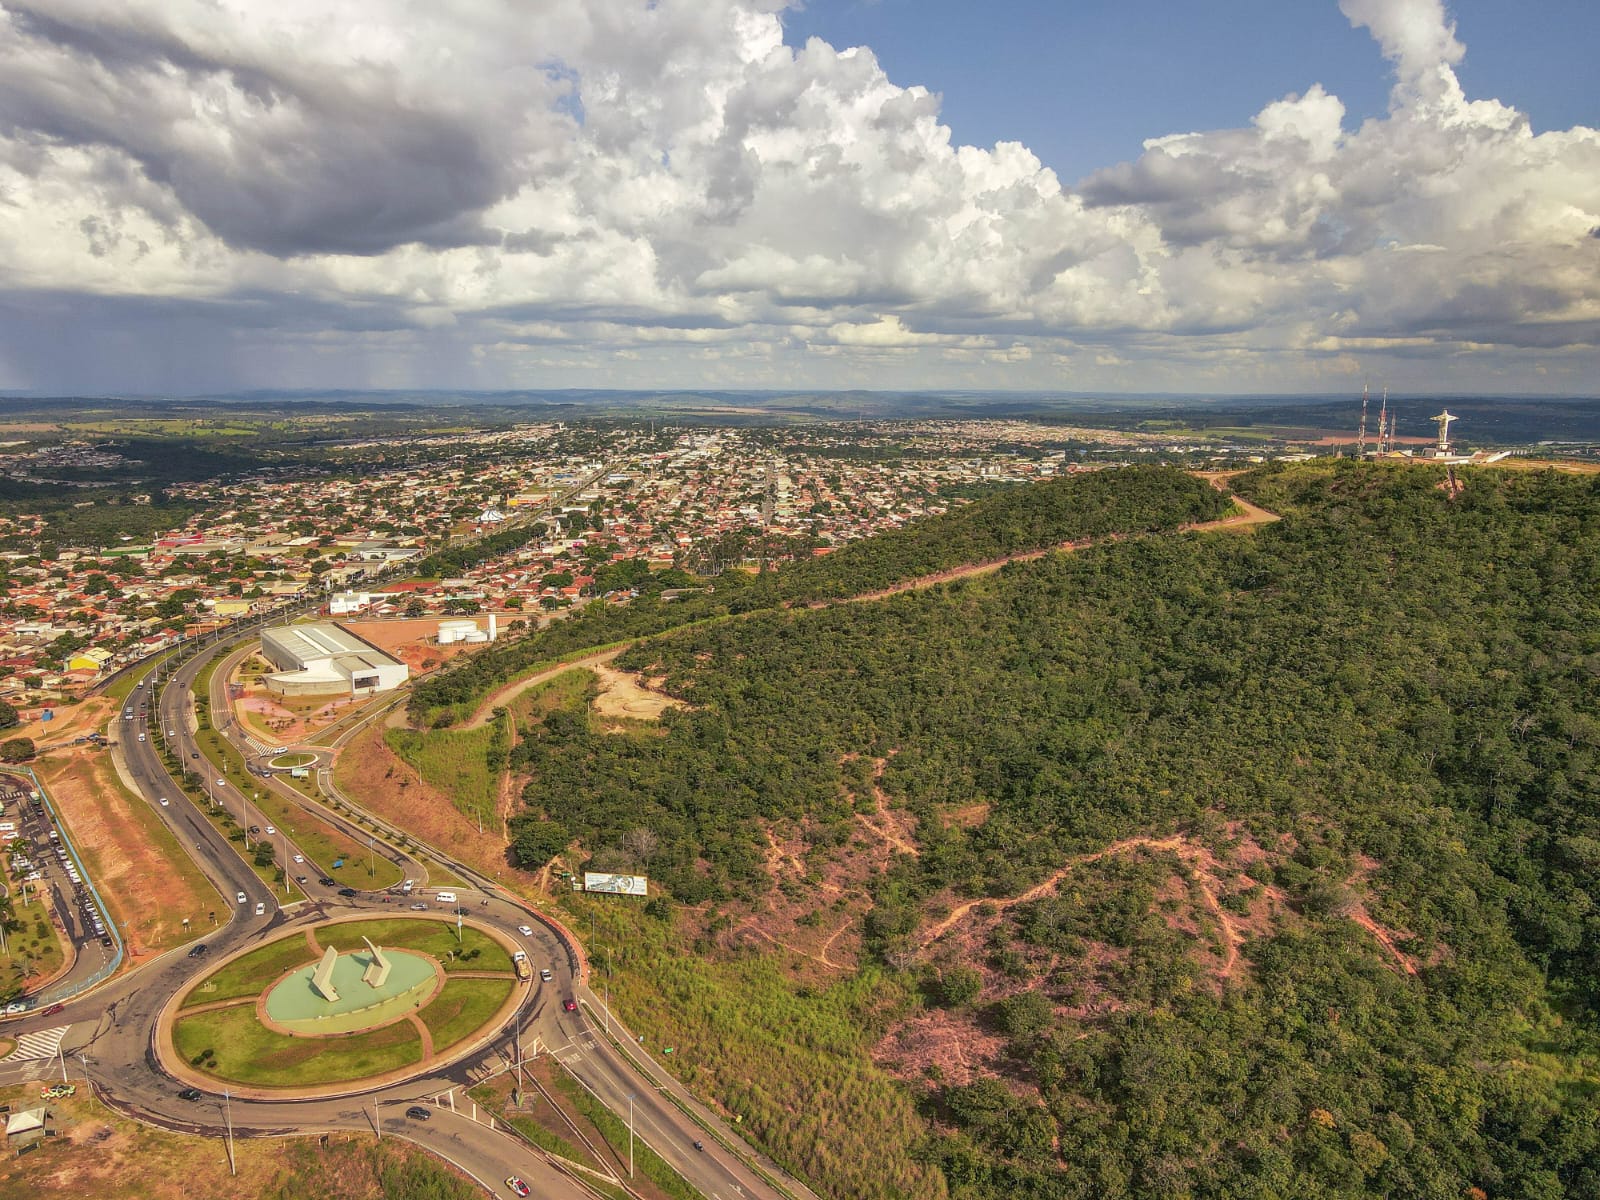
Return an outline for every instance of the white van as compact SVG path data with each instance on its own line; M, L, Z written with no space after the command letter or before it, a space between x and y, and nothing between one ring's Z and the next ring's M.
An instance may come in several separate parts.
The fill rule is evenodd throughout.
M0 834L11 834L16 832L16 826L14 822L4 821L0 823Z
M457 901L456 893L447 891L441 891L436 894L436 901L443 904L455 904Z

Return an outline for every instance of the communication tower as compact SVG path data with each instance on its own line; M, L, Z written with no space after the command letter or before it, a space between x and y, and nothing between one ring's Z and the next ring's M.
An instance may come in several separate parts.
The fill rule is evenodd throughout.
M1364 383L1360 422L1358 429L1358 458L1364 458L1365 454L1369 393L1369 386Z

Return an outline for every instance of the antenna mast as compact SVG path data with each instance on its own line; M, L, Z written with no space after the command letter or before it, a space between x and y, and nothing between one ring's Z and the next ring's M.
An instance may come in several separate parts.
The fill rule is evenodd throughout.
M1369 394L1369 385L1364 383L1360 422L1358 429L1358 458L1365 458L1365 451Z
M1379 417L1377 444L1376 453L1381 456L1385 451L1385 437L1388 426L1387 387L1383 391Z

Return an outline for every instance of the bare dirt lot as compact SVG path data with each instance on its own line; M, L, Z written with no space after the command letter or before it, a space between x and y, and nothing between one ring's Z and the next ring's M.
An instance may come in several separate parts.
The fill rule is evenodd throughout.
M342 621L338 622L353 633L406 663L415 672L429 671L459 655L481 649L484 644L457 643L444 646L436 644L440 617L423 619ZM516 613L497 613L496 620L503 631L511 620L527 619ZM486 627L487 614L475 614L473 618Z
M613 720L656 721L666 709L682 706L682 702L650 687L636 674L619 670L604 663L597 663L589 668L597 678L600 691L593 704L594 712L603 719Z
M132 955L137 960L188 940L212 928L207 914L221 906L218 896L144 801L129 794L118 777L108 751L81 746L55 752L34 767L64 817L73 838L84 855L97 888L112 909L112 915L125 930ZM187 916L192 924L186 932L181 923Z

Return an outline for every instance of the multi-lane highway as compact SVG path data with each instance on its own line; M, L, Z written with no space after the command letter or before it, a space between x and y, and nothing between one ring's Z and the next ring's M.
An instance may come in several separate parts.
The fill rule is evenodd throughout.
M469 885L453 889L473 918L527 949L533 964L551 968L553 981L532 983L508 1025L421 1077L378 1089L321 1099L241 1099L210 1091L197 1102L180 1099L181 1084L162 1069L154 1051L158 1015L174 994L218 959L278 931L353 912L394 913L397 899L383 892L344 896L317 881L325 864L310 864L304 898L284 908L219 830L187 798L166 769L154 738L129 737L117 749L134 784L216 888L218 929L206 936L207 954L195 959L179 949L114 979L48 1017L40 1013L5 1022L8 1036L70 1025L61 1041L62 1059L81 1058L104 1100L121 1110L167 1127L219 1137L229 1121L235 1136L361 1129L406 1137L464 1169L496 1196L507 1196L504 1177L517 1173L542 1196L590 1196L591 1190L550 1156L463 1112L435 1107L433 1119L422 1123L404 1116L408 1102L460 1094L476 1077L506 1067L520 1043L525 1055L538 1046L557 1056L573 1077L620 1117L631 1113L635 1134L711 1200L811 1200L803 1185L782 1176L770 1163L757 1170L754 1157L728 1128L686 1096L674 1082L656 1073L642 1074L605 1031L601 1004L577 975L580 960L535 910L465 865L433 856ZM183 763L197 753L189 720L189 691L202 664L220 648L212 646L179 667L162 693L154 721ZM0 1064L0 1082L38 1073L37 1064ZM224 802L243 804L243 795L224 787ZM419 888L410 899L425 903L429 893ZM285 797L303 805L305 799L288 788Z

